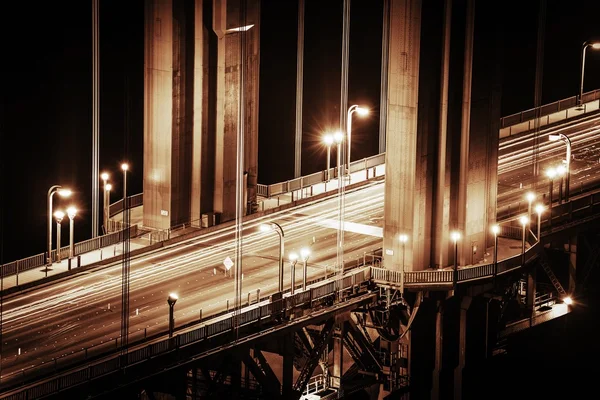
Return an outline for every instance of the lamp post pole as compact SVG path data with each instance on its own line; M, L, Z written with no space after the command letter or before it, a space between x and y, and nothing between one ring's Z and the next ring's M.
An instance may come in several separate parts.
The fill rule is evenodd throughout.
M494 235L494 253L493 260L494 268L493 275L494 285L496 278L497 274L498 262L498 235L500 231L500 227L496 224L496 225L492 226L492 231Z
M303 281L302 288L304 292L306 290L307 276L307 261L310 255L310 250L307 248L302 248L300 252L301 252L301 256L303 261Z
M561 140L565 143L566 147L566 155L565 172L564 170L565 178L565 201L569 201L570 173L571 151L571 142L569 137L561 133L557 135L549 135L549 139L552 141L556 141Z
M360 116L361 115L367 115L369 111L365 108L358 105L352 105L347 112L347 173L349 177L350 175L351 149L351 137L352 115L354 112L358 112Z
M279 237L279 275L278 286L279 292L283 292L283 286L284 264L284 232L281 226L274 222L269 223L271 224L264 224L260 225L260 229L265 232L273 230L276 231Z
M453 290L456 290L457 286L458 276L458 269L457 271L458 263L458 248L457 243L460 238L460 233L456 231L455 231L451 233L451 239L453 240L454 244L454 259L453 280Z
M545 208L542 204L537 204L535 209L537 214L537 242L541 241L541 216Z
M178 295L174 293L170 293L168 298L167 300L169 307L169 338L172 338L174 329L174 306L176 302L178 299Z
M62 186L58 185L52 185L48 191L47 198L47 211L48 215L47 238L47 253L47 265L52 265L52 256L51 254L52 248L52 200L54 193L58 192L60 196L67 197L71 195L71 191L67 189L62 189Z
M107 230L108 229L107 224L107 216L108 212L107 207L108 207L107 202L108 204L107 193L107 185L108 185L107 181L109 177L108 173L105 172L101 174L101 178L103 181L103 232L104 234L108 233Z
M600 49L600 42L591 42L587 41L583 43L582 48L581 70L580 87L580 91L578 101L578 105L582 108L583 103L582 99L583 91L584 76L585 64L585 59L586 51L587 47L591 47L593 49Z
M401 280L401 290L403 290L405 270L405 245L409 237L405 234L399 234L399 239L401 243L402 249L402 259Z
M526 227L529 222L529 218L525 216L520 217L520 221L522 225L522 254L521 252L522 257L522 261L521 266L525 266L525 253L526 233Z
M72 206L67 209L67 214L69 218L70 222L70 231L69 258L72 258L74 255L74 220L76 215L76 211L78 211L73 207Z
M330 182L330 159L331 145L333 144L334 140L333 135L329 134L328 134L324 136L323 140L327 147L327 152L326 173L326 182Z
M64 217L64 212L57 210L54 214L56 220L57 226L57 231L56 242L57 240L56 249L56 261L59 262L61 261L61 256L60 252L61 246L61 224L62 220ZM46 274L47 276L47 271Z
M290 294L294 296L295 286L295 267L298 259L298 255L295 253L290 253L289 256L290 265L291 269L291 285Z
M126 223L124 214L126 209L128 208L127 199L127 178L128 164L124 162L121 166L121 168L123 172L123 221L124 225Z
M108 182L105 188L106 190L106 203L107 201L106 210L106 219L105 223L106 233L109 233L110 210L110 192L112 188L112 185Z

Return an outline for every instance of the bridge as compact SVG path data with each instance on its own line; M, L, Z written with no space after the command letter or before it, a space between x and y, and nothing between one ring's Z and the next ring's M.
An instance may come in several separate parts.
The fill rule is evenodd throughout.
M49 272L42 255L1 266L7 297L4 301L1 398L14 399L80 397L98 398L158 393L193 397L224 395L242 398L339 398L375 386L379 395L430 394L434 399L452 392L460 398L464 366L506 351L511 335L569 313L568 298L577 294L576 277L597 265L600 249L597 238L600 201L598 142L600 91L583 95L579 104L576 97L502 119L496 132L497 155L492 163L498 198L480 233L465 213L461 214L464 239L450 246L409 239L411 244L398 241L399 226L411 238L428 231L413 225L412 218L421 204L396 214L389 196L404 186L395 186L398 159L392 151L349 163L348 175L339 167L271 185L248 184L257 193L243 217L224 202L218 221L199 209L184 223L155 224L160 209L152 202L158 188L130 198L111 207L113 233L76 245L75 258L68 259L68 248L50 254L54 262ZM570 137L574 155L570 171L568 199L558 178L553 186L532 172L560 165L565 147L546 138L561 134ZM308 248L305 258L281 264L283 253L276 232L259 229L279 226L286 253ZM546 208L537 221L524 194L529 190ZM123 337L122 292L127 269L127 334ZM558 248L566 249L567 265L547 256ZM458 349L479 349L480 356L468 358ZM435 196L423 195L427 207L434 207ZM489 219L498 224L496 237L490 234ZM466 338L467 325L480 328ZM530 215L533 221L521 224L518 217ZM452 202L469 199L455 192ZM339 252L340 230L343 234L341 261ZM439 225L449 232L450 223ZM454 372L451 384L445 377ZM400 224L390 228L395 217ZM447 354L453 348L459 356Z

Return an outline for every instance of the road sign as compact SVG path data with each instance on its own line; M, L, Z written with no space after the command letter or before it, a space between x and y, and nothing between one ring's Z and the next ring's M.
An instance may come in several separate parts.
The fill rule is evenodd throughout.
M234 264L230 257L226 257L223 263L227 270L231 270L230 269Z

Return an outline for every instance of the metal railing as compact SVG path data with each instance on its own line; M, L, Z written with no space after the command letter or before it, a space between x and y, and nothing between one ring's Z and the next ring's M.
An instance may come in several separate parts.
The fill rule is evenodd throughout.
M74 257L95 250L118 243L123 241L124 237L133 237L137 235L138 228L137 225L133 225L129 229L125 229L105 235L79 242L74 244ZM0 266L0 275L3 277L14 275L46 265L46 252L30 257L14 261ZM70 247L66 246L60 249L60 254L62 259L68 259ZM51 257L54 262L57 259L56 254L56 250L52 250Z
M546 125L559 120L581 115L587 112L598 110L600 103L593 106L593 102L600 100L600 89L582 94L582 100L583 110L577 110L577 96L573 96L568 98L510 115L500 119L500 138L506 137L514 134L527 131L535 128L534 123L537 116L535 111L539 109L539 118L546 117L540 121L540 126ZM553 114L555 118L552 118Z
M143 205L143 192L141 193L130 196L128 196L129 208L134 208ZM109 216L112 217L117 214L123 211L123 199L121 199L109 205Z
M110 373L116 372L134 364L146 361L152 358L166 354L200 342L211 344L207 339L229 332L236 326L242 326L254 323L265 323L271 318L283 315L289 310L300 307L311 308L316 301L325 298L331 298L340 295L339 302L344 302L347 298L357 294L356 287L362 287L365 291L370 281L370 266L350 272L347 276L308 289L302 292L276 300L249 306L241 310L237 316L230 312L214 321L183 331L172 338L163 338L148 344L140 343L134 344L125 356L114 354L118 349L116 340L111 345L112 351L104 347L101 353L95 352L95 362L89 362L75 370L67 371L64 367L73 366L72 362L65 366L59 366L56 358L54 363L48 363L35 367L23 369L19 372L2 376L2 384L5 388L10 387L15 388L11 392L0 395L0 398L13 400L27 398L38 398L49 395ZM85 362L93 349L79 352L78 363ZM57 374L61 375L48 378L37 384L32 382ZM34 383L27 387L23 387L29 383Z
M315 173L283 182L268 185L260 184L257 185L257 194L264 197L270 198L270 197L305 189L317 184L326 183L327 170L323 170ZM368 180L368 170L375 167L385 164L385 153L381 153L376 155L352 162L350 165L350 173L366 171ZM337 178L337 168L330 168L330 175L333 179Z

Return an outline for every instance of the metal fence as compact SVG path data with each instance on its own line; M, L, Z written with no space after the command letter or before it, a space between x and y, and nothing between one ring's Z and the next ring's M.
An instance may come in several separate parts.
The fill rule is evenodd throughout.
M129 208L134 208L143 205L143 191L142 193L136 194L128 197ZM109 205L109 216L112 217L117 214L123 211L123 198Z
M257 194L267 198L308 188L314 185L326 182L327 174L327 170L323 170L312 174L286 181L269 185L257 184ZM385 163L385 153L381 153L370 157L355 161L350 164L350 173L362 171L366 171L367 179L369 170ZM330 168L330 176L337 179L337 168Z
M162 339L150 344L139 344L137 348L133 347L124 358L116 353L117 347L113 343L111 351L104 350L104 360L87 364L74 371L64 371L62 375L47 379L41 383L15 389L10 392L3 394L0 398L13 400L27 398L40 398L74 386L84 381L88 381L124 368L174 351L178 351L182 348L231 331L236 326L241 326L258 322L263 323L271 318L281 316L291 309L299 307L311 308L316 300L325 296L334 298L341 288L341 297L339 301L344 302L349 297L357 293L355 289L358 286L366 290L370 279L370 274L365 272L366 267L352 272L346 277L314 287L293 295L261 305L255 305L241 311L237 316L231 312L215 321L179 334L171 338ZM26 369L14 374L2 375L2 387L13 387L25 385L53 373L60 373L60 368L56 362ZM325 294L323 288L328 288ZM86 349L85 356L89 357ZM79 354L81 360L83 354Z
M73 256L75 257L81 254L95 250L121 242L127 237L133 237L137 235L138 227L135 225L127 229L79 242L74 244L74 252ZM40 267L46 264L46 252L34 256L4 264L0 266L0 273L2 277L14 275L33 269ZM69 256L70 246L65 246L60 249L60 254L62 259L67 259ZM51 255L53 261L56 261L56 250L52 250Z

